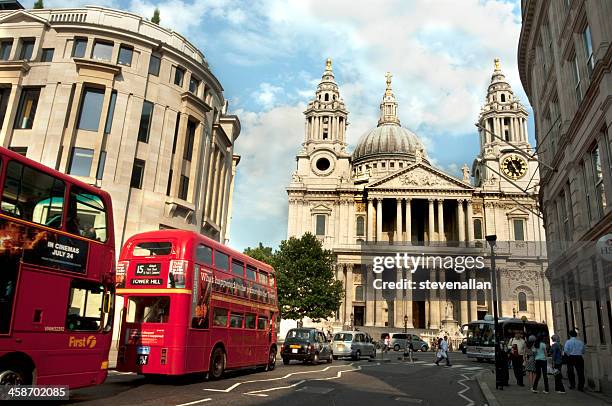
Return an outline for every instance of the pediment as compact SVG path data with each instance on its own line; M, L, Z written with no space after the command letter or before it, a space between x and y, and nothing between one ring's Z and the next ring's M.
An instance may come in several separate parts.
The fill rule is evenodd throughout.
M470 184L466 183L435 168L422 163L418 163L401 170L384 178L375 181L366 187L370 189L425 189L448 190L472 190L473 188Z
M35 15L30 13L25 10L18 10L5 16L0 19L0 23L17 23L32 22L36 22L40 23L44 25L49 25L48 21Z
M311 213L320 213L322 214L326 213L328 214L332 212L332 208L327 206L328 205L320 204L316 206L311 208Z
M515 207L515 208L507 212L506 215L509 217L527 217L529 216L529 212L519 207Z

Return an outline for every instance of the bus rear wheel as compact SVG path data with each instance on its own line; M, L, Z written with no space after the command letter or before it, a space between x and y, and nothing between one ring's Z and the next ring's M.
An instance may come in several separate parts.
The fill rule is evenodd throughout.
M223 375L225 370L226 362L226 355L222 348L218 347L214 349L214 350L211 356L209 371L209 378L215 380L220 379Z
M268 362L266 366L266 371L271 371L275 369L276 361L277 350L273 347L274 348L270 348Z
M14 366L9 366L5 368L0 366L0 385L12 385L10 386L19 385L29 385L32 381L31 377L31 373L25 372Z

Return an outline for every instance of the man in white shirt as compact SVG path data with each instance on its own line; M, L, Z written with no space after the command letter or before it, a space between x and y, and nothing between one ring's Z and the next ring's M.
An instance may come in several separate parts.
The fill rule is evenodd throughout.
M568 356L567 369L568 377L570 384L570 389L575 389L575 384L574 367L578 375L578 390L583 391L585 382L584 371L584 362L583 357L585 350L584 342L577 338L577 334L576 330L572 330L569 332L570 338L564 345L564 351Z
M434 364L439 365L439 360L440 362L443 358L446 359L446 364L447 366L451 366L448 353L449 345L447 336L444 336L444 338L441 342L440 345L439 356L436 360Z
M515 337L510 340L508 346L510 353L513 370L518 386L524 386L523 381L523 367L524 353L526 345L521 333L516 333ZM516 351L514 349L516 345Z

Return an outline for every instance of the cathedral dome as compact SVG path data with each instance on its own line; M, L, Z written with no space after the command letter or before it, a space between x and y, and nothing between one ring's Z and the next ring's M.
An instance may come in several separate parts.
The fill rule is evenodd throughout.
M387 73L387 87L380 108L381 113L377 127L364 134L359 140L353 154L353 164L380 160L391 159L401 161L415 162L422 159L426 161L424 147L421 141L416 134L406 129L401 127L397 114L397 104L391 88L391 75Z
M361 137L353 153L353 158L354 162L366 160L382 155L408 158L414 161L418 150L423 156L424 148L422 143L416 134L398 125L381 125L369 131Z

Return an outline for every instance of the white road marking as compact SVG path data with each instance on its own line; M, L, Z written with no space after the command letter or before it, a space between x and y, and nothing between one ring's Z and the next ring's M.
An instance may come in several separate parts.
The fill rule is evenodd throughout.
M343 365L329 366L321 370L317 370L301 371L290 373L280 377L264 379L243 381L242 382L238 382L225 389L216 389L206 388L202 390L207 391L229 393L237 387L243 384L262 382L278 381L279 380L286 379L294 375L306 374L322 372L325 372L332 368L340 368L348 366L351 366L355 363L351 363ZM380 363L376 363L375 365L380 365Z
M248 392L244 394L249 395L262 396L263 391L264 392L268 392L278 390L291 388L299 385L307 381L305 380L301 380L291 385L285 386L276 387L265 389L254 391ZM267 396L269 395L264 395Z
M186 403L184 403L176 405L177 406L184 406L193 405L195 404L207 402L212 400L212 398L205 398L207 399L203 399L190 402Z
M111 370L107 373L114 375L135 375L135 373L131 372L123 372L112 370Z
M465 406L471 406L475 405L475 402L471 399L464 395L462 394L471 389L469 386L464 383L465 381L470 380L472 379L470 378L464 374L461 375L464 379L457 381L457 383L465 387L461 390L458 393L459 396L468 401L468 404Z
M465 367L461 369L464 369L462 370L470 371L474 371L483 369L483 367Z

